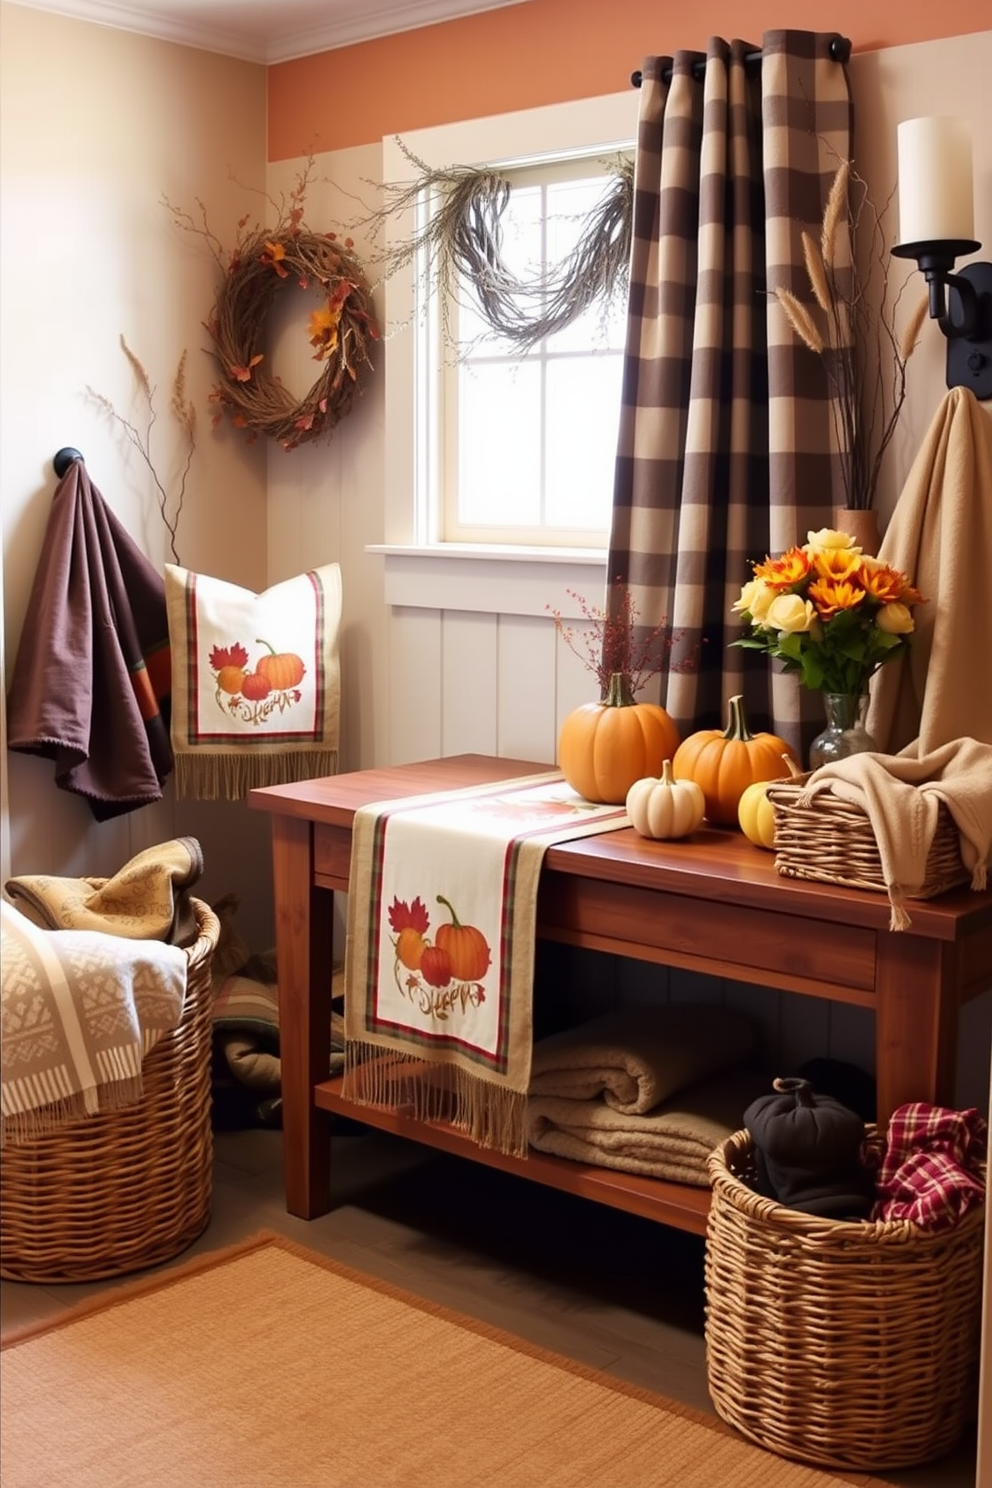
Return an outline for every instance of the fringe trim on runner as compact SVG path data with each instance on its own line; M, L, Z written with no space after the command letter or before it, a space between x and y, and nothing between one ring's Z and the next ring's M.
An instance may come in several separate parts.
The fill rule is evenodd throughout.
M337 774L338 749L263 753L177 753L175 757L175 789L177 798L209 800L218 799L241 800L251 789Z
M27 1144L48 1134L62 1131L67 1127L99 1113L136 1105L145 1094L141 1074L112 1082L114 1083L62 1097L44 1106L26 1110L5 1112L0 1120L0 1146Z
M492 1082L453 1063L432 1063L423 1057L382 1048L368 1041L353 1041L346 1046L343 1094L354 1103L401 1111L418 1121L450 1124L471 1138L477 1145L520 1158L528 1157L527 1122L527 1094Z

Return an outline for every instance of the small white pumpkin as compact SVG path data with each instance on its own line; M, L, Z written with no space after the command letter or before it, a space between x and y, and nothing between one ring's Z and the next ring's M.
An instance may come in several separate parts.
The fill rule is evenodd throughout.
M661 778L649 777L640 779L631 786L626 797L626 811L635 830L643 837L660 840L684 837L694 831L701 823L705 809L705 796L700 786L691 780L677 780L673 775L671 761L666 759L663 764L663 772Z

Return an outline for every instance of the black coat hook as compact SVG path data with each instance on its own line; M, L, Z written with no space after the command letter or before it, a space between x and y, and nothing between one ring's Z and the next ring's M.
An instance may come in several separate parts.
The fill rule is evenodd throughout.
M74 461L84 462L84 458L80 451L71 447L64 447L55 453L53 460L53 465L56 475L61 479Z

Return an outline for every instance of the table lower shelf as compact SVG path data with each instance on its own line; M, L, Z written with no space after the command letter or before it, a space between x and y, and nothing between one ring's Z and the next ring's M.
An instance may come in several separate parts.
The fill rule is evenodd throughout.
M343 1115L369 1126L629 1213L704 1236L711 1190L659 1180L567 1160L532 1149L526 1158L518 1158L480 1146L449 1124L420 1121L400 1110L378 1108L347 1100L342 1093L341 1077L319 1083L313 1091L316 1108Z

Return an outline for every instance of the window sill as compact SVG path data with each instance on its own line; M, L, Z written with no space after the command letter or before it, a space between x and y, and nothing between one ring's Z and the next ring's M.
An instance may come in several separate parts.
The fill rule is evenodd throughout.
M384 598L389 606L521 615L546 615L553 609L567 619L582 620L583 610L569 591L576 592L591 605L599 606L604 598L607 555L604 550L503 547L466 544L441 544L425 547L375 543L365 551L384 557Z

